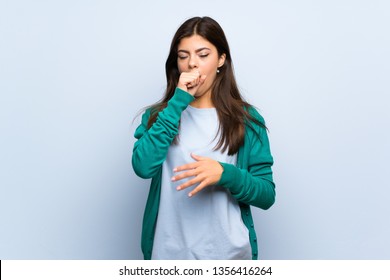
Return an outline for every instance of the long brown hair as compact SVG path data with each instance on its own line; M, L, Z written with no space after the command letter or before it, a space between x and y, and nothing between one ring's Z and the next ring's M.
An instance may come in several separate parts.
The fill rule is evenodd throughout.
M224 53L226 57L224 64L220 68L212 87L212 93L211 97L219 118L219 126L220 138L215 149L221 149L223 153L227 148L229 156L235 154L244 141L245 126L250 120L265 128L265 125L254 118L248 113L249 104L243 100L236 83L229 46L223 30L217 22L209 17L194 17L186 21L179 27L172 40L168 57L165 66L166 71L167 87L164 95L161 101L151 106L152 110L148 123L148 127L151 127L156 120L158 113L167 106L167 104L173 95L177 86L180 74L177 63L178 56L177 49L179 44L182 39L196 34L202 36L216 47L219 57Z

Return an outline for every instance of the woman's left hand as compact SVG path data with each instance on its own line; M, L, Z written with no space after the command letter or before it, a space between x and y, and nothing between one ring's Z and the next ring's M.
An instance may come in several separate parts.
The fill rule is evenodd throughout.
M220 179L223 173L223 169L219 162L214 160L210 158L204 157L199 156L192 153L191 157L197 161L177 167L172 171L176 172L185 171L181 173L172 177L172 181L178 181L190 177L195 177L178 186L176 190L182 190L187 188L195 184L200 183L197 187L188 194L190 197L194 195L201 190L206 187L217 183Z

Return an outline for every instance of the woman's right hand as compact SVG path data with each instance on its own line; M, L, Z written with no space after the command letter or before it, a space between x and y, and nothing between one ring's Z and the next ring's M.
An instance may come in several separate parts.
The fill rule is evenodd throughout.
M187 72L182 72L179 78L178 82L177 87L187 92L193 96L196 94L199 88L204 82L206 78L206 75L201 75L199 71L197 70L193 70L195 71Z

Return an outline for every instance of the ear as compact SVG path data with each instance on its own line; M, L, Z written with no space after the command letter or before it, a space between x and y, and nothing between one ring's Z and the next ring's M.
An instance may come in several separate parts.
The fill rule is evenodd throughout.
M224 53L220 56L218 64L218 67L222 67L224 64L226 58L226 54Z

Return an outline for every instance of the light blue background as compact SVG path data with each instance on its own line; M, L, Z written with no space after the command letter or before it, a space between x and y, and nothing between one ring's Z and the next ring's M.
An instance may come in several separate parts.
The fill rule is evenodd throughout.
M274 175L277 186L277 202L269 211L253 209L262 259L390 259L389 190L390 128L390 70L389 5L387 1L349 1L345 0L311 1L228 1L224 0L170 1L52 1L0 0L0 9L0 259L142 259L140 248L141 220L150 181L137 178L131 167L133 133L140 117L131 123L141 108L161 99L165 83L164 65L171 39L178 26L187 18L197 15L213 16L223 27L230 43L238 82L247 100L258 107L265 118L270 131L271 147L275 158Z

